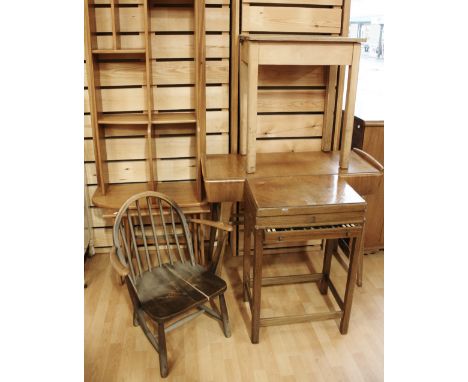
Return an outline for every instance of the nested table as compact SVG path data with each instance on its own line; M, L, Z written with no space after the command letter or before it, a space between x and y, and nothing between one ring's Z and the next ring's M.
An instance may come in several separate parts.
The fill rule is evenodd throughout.
M345 335L348 329L360 247L365 220L366 202L342 179L335 175L309 176L248 179L245 184L244 198L245 206L245 220L243 274L244 301L249 301L252 316L251 327L251 343L259 343L259 326L277 325L340 318L340 332ZM340 310L293 316L273 317L260 317L262 285L278 285L296 282L317 282L321 293L326 294L329 287ZM263 244L304 241L310 239L326 239L322 273L262 278ZM344 297L340 296L330 277L331 260L338 238L350 238L350 260ZM250 280L250 269L251 265L250 244L252 233L254 237L253 272L253 280Z
M280 35L257 35L241 34L240 39L240 100L241 104L240 123L240 153L247 156L246 173L254 173L256 169L257 106L258 80L258 70L260 65L310 65L345 66L349 68L346 100L341 143L340 165L341 169L347 169L351 147L355 103L361 43L364 39L330 36L302 36ZM331 147L333 131L332 123L325 122L322 137L322 151L330 151ZM328 121L332 120L331 110L326 109L323 120Z

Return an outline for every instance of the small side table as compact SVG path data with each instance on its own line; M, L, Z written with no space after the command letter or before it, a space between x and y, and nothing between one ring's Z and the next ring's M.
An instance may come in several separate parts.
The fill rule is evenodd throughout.
M354 288L356 277L365 218L366 203L344 179L340 179L336 174L322 176L305 176L247 179L244 190L245 214L245 225L243 271L243 282L244 300L249 302L252 314L251 331L251 343L259 343L259 326L277 325L340 318L340 332L345 335L348 329ZM294 316L272 317L260 317L261 297L261 285L278 285L296 282L317 282L321 293L326 295L328 287L341 310ZM263 244L305 241L311 239L327 239L324 257L322 273L262 278ZM340 297L330 277L331 260L339 238L350 238L350 261L344 298ZM251 264L250 245L252 232L254 236L253 276L251 292L250 268Z
M349 165L349 158L350 154L360 55L361 44L365 39L343 37L339 36L314 36L247 34L240 34L240 154L247 155L246 166L246 173L256 173L256 155L258 92L258 80L259 66L264 65L341 66L349 66L343 128L341 136L340 169L347 169ZM323 107L318 105L314 111L324 112L324 121L322 135L322 151L328 152L332 150L334 90L328 88Z

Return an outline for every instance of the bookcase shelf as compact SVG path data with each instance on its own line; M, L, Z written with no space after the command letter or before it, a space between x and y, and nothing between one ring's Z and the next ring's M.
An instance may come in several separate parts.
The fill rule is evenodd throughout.
M145 49L94 49L93 51L92 49L92 54L96 55L107 54L120 55L120 54L124 55L129 54L141 54L145 55L146 51Z
M186 113L153 113L152 118L152 123L157 125L162 124L176 124L195 123L197 122L196 113L192 112L188 112Z
M98 188L93 197L93 203L98 207L113 209L114 210L119 209L122 204L131 196L138 193L154 189L148 183L134 183L132 184L113 184L108 186L105 195ZM160 182L156 184L154 188L161 192L171 196L182 208L195 207L206 204L206 203L200 201L197 194L197 187L195 181L183 181L179 182Z
M140 124L147 125L149 121L147 114L106 114L98 116L98 124L111 124L115 125L134 124Z

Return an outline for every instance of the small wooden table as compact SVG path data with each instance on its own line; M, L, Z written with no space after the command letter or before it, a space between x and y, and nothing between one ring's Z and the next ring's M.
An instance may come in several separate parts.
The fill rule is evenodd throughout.
M347 169L349 164L357 83L359 66L361 43L364 39L333 36L252 35L247 34L240 34L240 100L241 104L240 113L240 154L247 155L246 168L246 173L255 173L256 167L257 112L258 75L259 65L310 65L349 66L347 90L344 115L339 166L343 169ZM332 146L333 125L332 108L326 108L324 115L324 126L322 136L322 151L330 151ZM330 105L334 100L327 101Z
M345 180L335 175L283 177L247 179L245 186L245 224L243 274L244 301L249 301L252 315L251 334L251 343L259 343L259 326L265 326L341 318L340 332L346 335L348 328L353 294L356 277L358 256L365 220L366 203ZM326 294L329 287L340 309L336 311L310 314L306 315L260 318L261 285L276 285L296 282L318 282L321 294ZM305 240L311 239L327 239L322 272L313 274L273 277L262 279L263 244ZM350 261L344 298L340 297L333 283L329 278L331 261L338 238L350 238ZM250 244L252 232L254 236L253 274L253 287L251 293L250 266L251 261Z
M352 150L349 157L349 169L339 169L339 163L340 153L336 151L328 152L319 151L315 152L269 153L258 153L257 158L257 169L255 173L249 175L245 170L246 157L239 154L231 154L209 155L202 159L202 166L205 190L208 203L221 203L219 220L226 224L230 222L233 203L244 201L244 185L247 179L253 179L273 177L328 175L337 175L341 178L345 179L348 184L364 198L373 194L380 184L383 173L383 167L372 157L361 151ZM362 268L358 273L358 285L362 286ZM232 237L233 252L237 253L235 246L236 240Z

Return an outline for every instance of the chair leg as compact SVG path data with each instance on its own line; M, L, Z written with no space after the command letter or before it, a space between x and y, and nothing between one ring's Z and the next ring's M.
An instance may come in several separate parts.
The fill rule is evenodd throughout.
M138 315L137 311L135 310L134 309L133 316L133 326L135 327L139 326Z
M219 295L219 299L221 312L222 321L223 325L223 329L225 337L227 338L231 337L231 333L229 321L228 312L225 300L224 293Z
M158 323L158 338L159 352L160 374L162 378L164 378L168 376L168 375L167 352L165 334L164 323Z
M148 327L143 317L141 312L139 313L137 312L138 317L140 326L145 335L152 345L157 352L159 352L159 347L157 339L154 336Z

